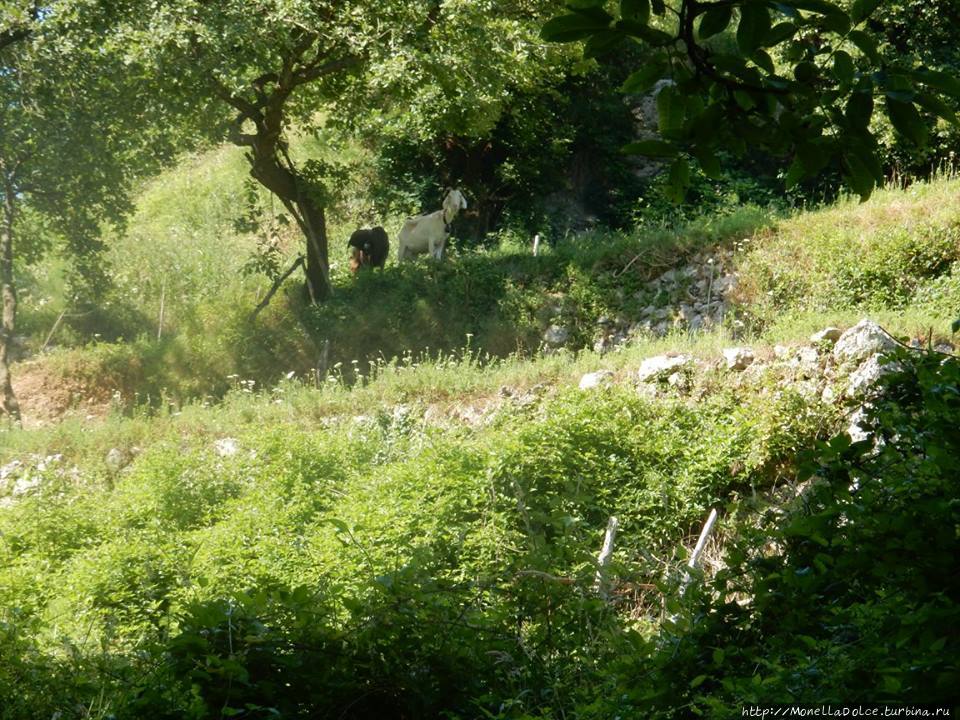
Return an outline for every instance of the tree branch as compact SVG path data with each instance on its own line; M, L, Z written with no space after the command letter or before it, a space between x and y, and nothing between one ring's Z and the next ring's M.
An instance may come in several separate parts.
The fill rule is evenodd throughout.
M30 25L22 23L17 23L0 30L0 52L8 47L27 38L32 34L33 30ZM30 10L29 16L32 21L38 20L39 12L39 2L34 2Z
M359 64L363 58L359 56L349 56L318 65L313 63L296 72L294 76L298 84L310 82L330 73L350 67Z
M0 51L16 43L25 39L31 35L32 31L30 28L22 26L14 26L0 31Z
M251 313L250 320L255 319L261 310L267 306L274 295L283 283L298 267L303 265L305 261L305 255L299 255L290 268L275 280L272 286L261 301Z
M210 76L209 80L212 84L215 95L235 109L241 114L241 120L249 119L255 123L259 123L263 121L262 107L264 106L249 102L244 98L233 93L216 77Z

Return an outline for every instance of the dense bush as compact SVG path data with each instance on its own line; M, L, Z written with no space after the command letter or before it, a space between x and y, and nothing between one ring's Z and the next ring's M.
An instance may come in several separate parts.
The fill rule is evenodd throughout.
M792 451L820 434L830 413L770 387L755 393L722 392L692 409L677 401L655 406L625 389L587 396L573 389L550 400L505 411L484 427L451 431L426 425L408 411L342 420L323 431L298 429L296 417L261 428L256 402L243 406L254 415L237 437L238 453L223 457L185 429L146 449L122 473L92 462L74 473L48 470L39 493L0 510L0 653L7 661L0 677L0 704L7 719L46 716L185 717L413 717L564 712L620 650L625 615L593 594L594 561L609 514L623 518L615 572L627 582L651 582L663 569L649 555L672 558L679 541L700 525L707 509L752 486L762 487Z
M956 701L960 586L950 568L959 550L956 457L960 446L960 362L927 352L897 355L898 370L887 378L885 394L867 409L869 438L853 444L846 433L818 445L805 462L800 476L809 478L793 508L771 507L757 528L748 520L726 558L727 566L666 630L651 658L641 653L621 667L619 684L606 694L623 700L604 704L605 716L686 717L691 712L712 717L740 717L743 705L781 703L832 704L870 702L925 702L951 706Z

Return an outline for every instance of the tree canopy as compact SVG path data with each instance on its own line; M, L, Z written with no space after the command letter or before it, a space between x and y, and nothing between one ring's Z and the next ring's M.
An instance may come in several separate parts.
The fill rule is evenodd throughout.
M0 49L0 199L3 203L0 268L3 302L3 326L0 335L0 391L3 395L3 408L16 419L18 410L6 366L16 321L16 292L13 273L15 256L44 239L21 234L21 218L26 210L42 218L51 235L62 242L72 262L71 278L76 289L101 289L106 281L101 255L101 225L106 219L120 223L129 205L127 192L135 178L153 168L162 152L165 123L145 86L127 74L121 58L105 50L91 15L81 19L78 8L62 2L39 12L37 4L21 7L5 4Z
M557 42L586 41L585 55L600 56L628 41L640 42L648 51L647 61L626 81L623 91L642 94L664 79L657 97L661 139L635 143L627 150L670 161L670 194L679 201L691 182L691 158L708 177L720 174L719 152L730 151L742 155L756 148L791 159L785 179L788 187L833 165L839 168L848 187L865 200L885 178L872 119L882 112L901 136L918 148L927 143L929 116L957 125L955 106L960 97L960 82L950 74L920 65L910 56L893 60L882 57L868 21L878 10L881 0L856 0L847 7L824 0L718 0L711 2L684 0L672 5L660 0L621 0L614 15L603 0L570 0L567 13L551 19L543 28L543 38Z

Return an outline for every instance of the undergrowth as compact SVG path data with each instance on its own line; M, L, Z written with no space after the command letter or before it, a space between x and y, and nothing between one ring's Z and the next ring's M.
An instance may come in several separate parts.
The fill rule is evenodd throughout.
M0 679L0 716L13 718L29 711L70 717L175 717L268 716L403 717L572 706L577 686L610 655L606 634L616 633L623 616L593 594L594 559L609 515L623 518L614 571L626 583L650 583L679 561L678 546L701 522L708 509L767 487L794 453L832 426L831 413L773 387L715 394L694 407L684 402L651 404L625 388L589 395L571 389L539 402L506 407L476 429L434 426L406 407L304 427L292 400L267 393L205 412L214 428L196 428L181 415L146 439L131 431L128 442L148 440L123 471L66 447L66 457L43 472L42 490L0 511L0 602L4 677ZM235 453L219 453L212 440L228 430L234 437ZM651 632L660 610L649 606L639 627Z

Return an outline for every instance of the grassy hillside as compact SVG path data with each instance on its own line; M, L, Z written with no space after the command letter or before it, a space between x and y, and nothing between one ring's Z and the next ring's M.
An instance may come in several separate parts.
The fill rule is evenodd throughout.
M298 282L292 281L254 321L250 312L269 285L267 277L242 273L259 244L257 235L238 231L235 222L245 206L243 161L234 150L224 149L196 158L147 185L129 225L110 247L116 289L97 316L66 317L49 341L56 349L18 369L27 416L31 418L31 394L38 396L34 418L56 417L71 407L99 415L113 401L123 405L175 403L203 397L219 398L240 379L268 386L290 374L305 380L330 373L352 380L395 358L407 363L465 350L481 359L519 354L528 358L540 349L547 327L562 326L569 349L591 347L601 331L596 321L605 316L625 327L640 320L645 307L659 306L681 333L686 327L674 319L680 303L688 302L682 285L663 295L649 282L673 266L681 267L704 250L726 249L739 281L721 333L768 343L797 340L827 324L850 325L867 312L904 336L944 336L960 305L955 269L960 253L956 197L960 181L950 177L906 188L881 190L865 205L847 201L830 208L784 214L751 207L735 207L676 226L644 225L629 233L593 232L559 241L534 259L526 247L508 242L496 250L468 251L454 245L446 263L422 262L353 277L346 272L346 234L372 211L357 204L340 206L331 221L335 292L332 300L319 308L305 306ZM23 326L33 333L27 343L36 350L46 340L65 301L51 289L26 296ZM290 228L279 227L275 236L282 257L296 253L299 241ZM59 269L49 262L32 270L50 286ZM634 332L634 345L652 341L649 336ZM400 218L385 218L392 231Z
M845 390L851 371L805 338L828 323L846 327L868 312L900 335L946 339L955 311L958 246L955 178L878 194L869 202L780 216L748 206L674 228L647 226L628 234L590 233L550 247L536 259L520 246L454 254L443 264L418 263L352 278L339 271L333 301L310 309L293 286L254 321L248 314L265 282L237 274L255 240L233 228L231 207L242 190L242 167L228 150L201 158L146 188L137 217L114 248L117 285L112 316L143 323L140 337L61 348L14 368L39 399L81 411L40 428L0 433L0 717L356 717L677 717L749 701L902 698L915 691L939 699L950 685L954 640L931 629L954 626L953 604L932 602L912 574L934 564L951 540L909 544L919 563L901 563L886 494L853 496L851 483L875 473L913 500L898 511L928 535L952 524L944 470L956 433L955 364L934 353L901 359L903 391L867 425L886 438L882 457L839 431L859 401ZM692 274L667 284L658 278L721 250L739 275L724 322L698 333L687 330L675 313L691 290ZM673 329L661 338L639 330L617 352L593 353L599 317L638 319L652 305L667 309ZM711 590L680 592L684 561L710 508L721 510L722 522L703 565ZM692 356L684 370L655 384L635 382L643 359L669 351ZM621 520L607 598L595 588L596 559L610 515ZM727 371L719 351L732 344L752 344L758 361L743 373ZM879 627L901 612L918 613L918 627L888 647ZM812 473L841 498L790 506ZM879 662L890 678L877 696L852 668ZM567 347L537 352L550 325L568 329ZM797 636L828 659L816 673L795 647ZM609 388L578 390L581 374L606 369ZM831 567L845 566L842 585L864 590L839 595ZM761 645L771 664L760 673L748 648ZM165 297L166 324L157 340L158 292ZM809 609L829 607L838 630ZM196 202L171 212L172 197ZM922 472L887 473L919 462ZM876 559L867 548L890 539Z

